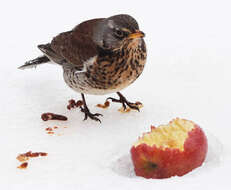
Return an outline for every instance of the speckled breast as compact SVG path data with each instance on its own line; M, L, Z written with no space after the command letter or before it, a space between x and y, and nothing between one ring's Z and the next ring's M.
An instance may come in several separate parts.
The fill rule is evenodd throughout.
M146 49L145 44L143 39L139 39L139 40L128 43L123 46L123 48L116 51L109 55L102 56L98 56L95 62L92 64L85 65L85 71L79 72L73 67L64 67L64 74L63 74L65 82L74 90L81 93L99 95L107 94L117 92L121 90L126 87L132 83L139 77L143 70L146 60Z

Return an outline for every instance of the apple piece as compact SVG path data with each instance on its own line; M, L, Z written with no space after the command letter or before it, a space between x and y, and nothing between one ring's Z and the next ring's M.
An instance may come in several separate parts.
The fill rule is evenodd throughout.
M25 162L21 164L21 165L16 168L20 169L26 169L28 166L28 162Z
M131 148L131 155L134 167L135 172L137 176L141 176L147 178L158 178L158 179L171 177L172 176L182 176L196 168L202 165L205 159L207 152L208 146L206 137L202 129L198 125L191 121L183 119L176 118L167 125L162 125L158 127L151 127L151 131L143 134L138 140Z

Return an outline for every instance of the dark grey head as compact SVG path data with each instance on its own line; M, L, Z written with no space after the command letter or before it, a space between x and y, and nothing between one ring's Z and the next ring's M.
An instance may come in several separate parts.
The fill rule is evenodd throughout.
M120 14L122 15L117 15L107 18L102 21L95 27L93 39L99 46L105 49L110 49L112 50L120 48L124 43L127 40L135 39L136 38L140 38L144 37L144 33L140 31L139 32L139 27L137 22L134 18L130 16L125 14Z

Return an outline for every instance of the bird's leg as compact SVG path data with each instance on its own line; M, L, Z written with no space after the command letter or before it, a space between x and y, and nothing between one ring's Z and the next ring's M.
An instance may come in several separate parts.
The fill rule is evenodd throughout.
M81 112L83 112L85 115L84 120L87 120L88 117L92 119L92 120L99 121L101 124L100 118L99 120L98 116L102 116L102 114L97 113L93 114L90 112L88 107L87 107L85 98L83 93L81 93L83 105L80 106Z
M116 99L111 97L107 98L107 100L111 100L112 102L121 103L124 109L125 111L127 107L127 106L132 109L134 109L138 111L139 111L140 106L141 108L142 103L138 102L134 103L129 102L120 92L117 92L117 93L119 97L119 99Z

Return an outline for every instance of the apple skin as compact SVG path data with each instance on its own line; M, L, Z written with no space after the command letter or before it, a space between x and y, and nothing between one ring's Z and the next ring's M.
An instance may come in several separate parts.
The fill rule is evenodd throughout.
M188 137L184 143L184 150L182 151L176 148L169 148L163 149L159 148L154 145L149 147L147 144L141 144L137 146L133 146L131 149L131 154L135 172L137 176L141 176L145 178L154 178L159 179L164 178L168 178L172 176L182 176L196 168L202 165L205 159L207 152L208 148L207 139L204 133L201 128L197 125L188 133Z

